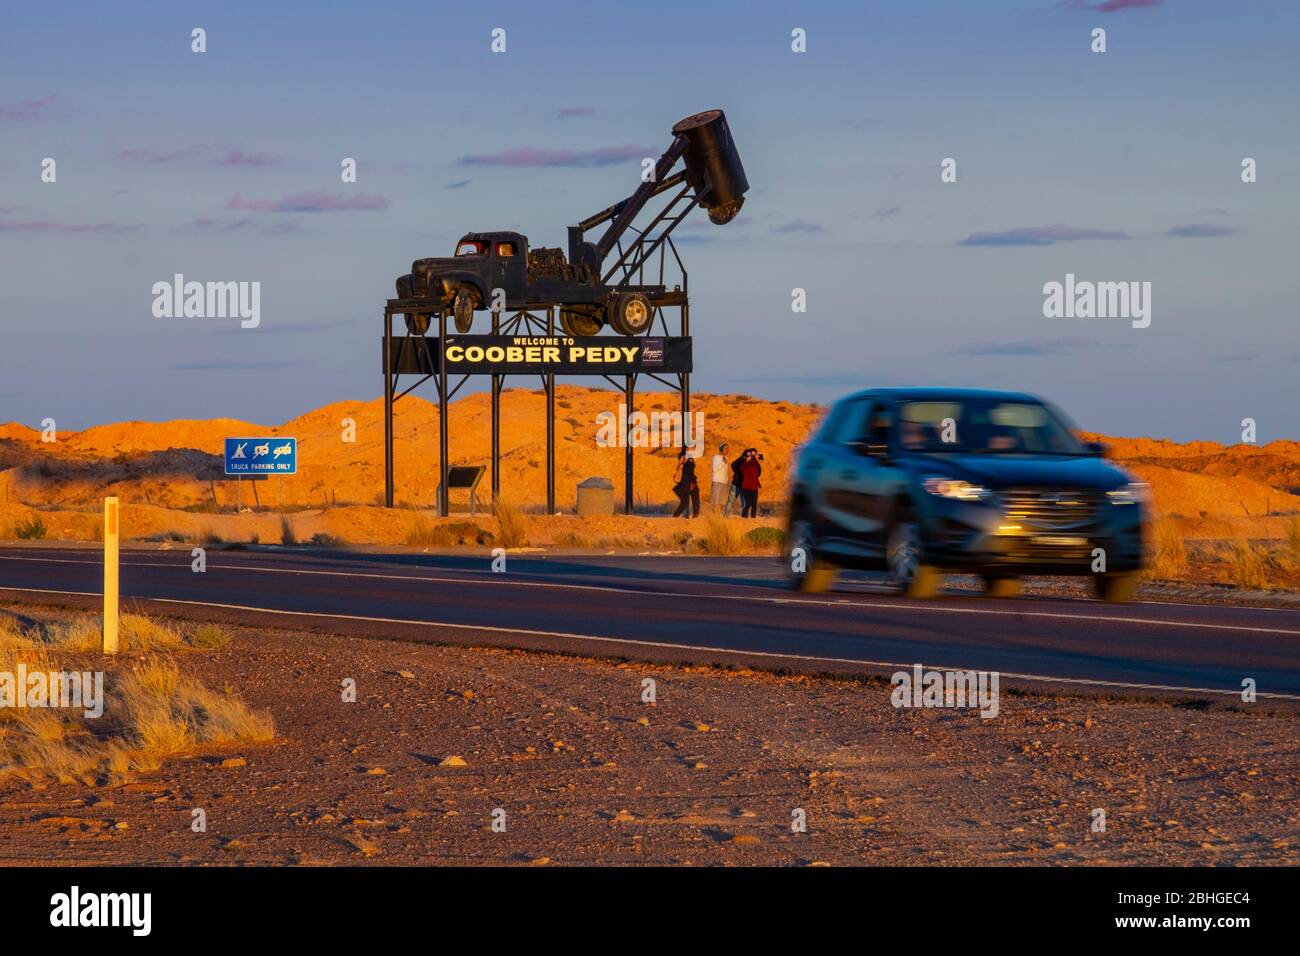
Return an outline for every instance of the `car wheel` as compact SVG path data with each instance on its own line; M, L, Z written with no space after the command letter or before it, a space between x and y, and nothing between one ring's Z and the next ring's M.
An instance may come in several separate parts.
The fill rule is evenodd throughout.
M891 581L901 594L913 598L924 598L933 596L941 585L942 577L934 567L923 563L923 547L920 529L911 516L905 515L894 523L889 535L886 550L886 560Z
M649 329L653 321L653 306L644 294L637 292L618 293L613 299L610 306L610 325L621 334L629 336L640 335Z
M982 578L985 592L989 597L1006 598L1015 597L1021 593L1023 583L1020 578L1009 576L998 576L986 575Z
M560 309L560 324L566 334L572 336L593 336L599 334L603 324L599 316L580 309Z
M801 517L791 519L787 532L783 556L788 578L793 588L803 593L823 593L833 586L838 574L836 566L820 557L817 550L814 530L811 520ZM803 572L794 570L795 549L803 549Z
M1140 581L1140 575L1136 572L1094 575L1092 580L1094 592L1097 598L1103 601L1111 603L1121 603L1130 600L1134 595Z
M413 335L422 336L426 334L430 326L430 316L427 314L406 314L404 317L408 332Z
M457 291L452 306L455 327L460 334L467 334L472 327L473 317L476 306L476 300L474 294L465 290Z

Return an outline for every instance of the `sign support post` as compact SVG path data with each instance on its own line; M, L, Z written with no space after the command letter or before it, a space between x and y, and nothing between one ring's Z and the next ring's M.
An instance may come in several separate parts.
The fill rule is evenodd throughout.
M119 498L107 496L104 500L103 525L104 557L104 577L103 586L104 609L102 639L102 651L106 654L115 654L118 648L119 602Z

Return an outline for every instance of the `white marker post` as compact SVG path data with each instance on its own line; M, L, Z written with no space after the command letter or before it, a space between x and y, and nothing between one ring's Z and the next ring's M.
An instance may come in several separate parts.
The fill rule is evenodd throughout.
M119 498L107 496L104 501L103 525L104 555L104 610L102 651L106 654L115 654L118 648L119 602Z

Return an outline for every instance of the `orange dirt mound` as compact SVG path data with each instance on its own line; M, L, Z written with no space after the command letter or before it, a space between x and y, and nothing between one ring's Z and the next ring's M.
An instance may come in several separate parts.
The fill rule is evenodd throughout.
M129 505L136 538L173 532L189 536L209 531L228 540L280 540L279 516L202 513L234 510L238 486L221 475L223 439L228 436L296 436L299 441L299 475L281 480L244 481L239 489L243 506L284 507L304 512L295 531L301 540L319 531L356 543L400 543L411 534L411 512L387 514L372 507L382 500L384 472L382 400L336 402L274 427L227 419L110 423L59 435L57 442L43 443L39 431L20 424L0 425L0 537L12 537L14 525L42 513L50 537L94 538L101 499L113 493ZM1300 442L1279 440L1265 446L1226 446L1204 441L1180 444L1161 439L1086 436L1107 443L1110 456L1153 485L1157 512L1183 516L1188 530L1281 537L1285 515L1300 513ZM781 501L793 449L804 440L824 411L816 405L765 401L742 395L696 394L692 411L702 414L704 453L697 466L704 499L708 501L709 461L719 441L728 441L731 458L750 445L765 453L762 501ZM597 444L602 414L618 415L619 392L562 384L556 393L556 500L561 511L573 510L577 482L596 475L613 481L617 502L623 499L624 449ZM525 508L540 508L545 502L545 396L541 389L502 393L502 498ZM437 407L415 394L397 402L394 426L397 500L404 505L427 508L435 503L439 448ZM451 464L489 464L489 397L485 392L456 400L451 407ZM645 510L670 504L676 448L648 447L636 450L635 502ZM675 392L638 394L637 411L664 414L680 408ZM574 531L589 538L641 531L591 525ZM486 499L492 482L488 474L480 486Z

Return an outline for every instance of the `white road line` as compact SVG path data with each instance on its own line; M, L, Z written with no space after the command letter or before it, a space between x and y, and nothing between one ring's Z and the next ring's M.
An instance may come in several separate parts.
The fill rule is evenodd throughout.
M1275 634L1300 638L1300 630L1246 625L1199 622L1100 614L1076 614L1018 609L953 607L938 603L875 602L805 598L782 598L759 595L736 595L699 592L685 592L634 590L606 586L523 581L505 575L463 572L475 576L460 578L353 571L335 571L280 568L245 564L229 565L208 564L208 570L256 571L263 573L391 580L421 583L444 583L577 590L676 598L767 603L771 604L846 607L883 610L1050 619L1075 621L1138 624L1164 627ZM52 563L95 564L91 562L0 555L0 559ZM140 566L185 567L189 565L151 564Z
M317 612L284 610L241 605L168 598L136 598L144 601L298 617L319 618L381 624L391 624L568 639L590 642L609 643L754 657L911 670L915 663L901 663L787 653L755 651L707 646L523 628ZM1000 671L1002 677L1036 682L1099 687L1226 695L1240 698L1240 689L1221 689L1060 677ZM13 590L40 593L99 597L99 592L67 591L48 589L21 589L0 587L0 591ZM1300 701L1300 695L1264 692L1257 692L1257 697ZM937 670L969 670L973 668L931 664L927 668Z

